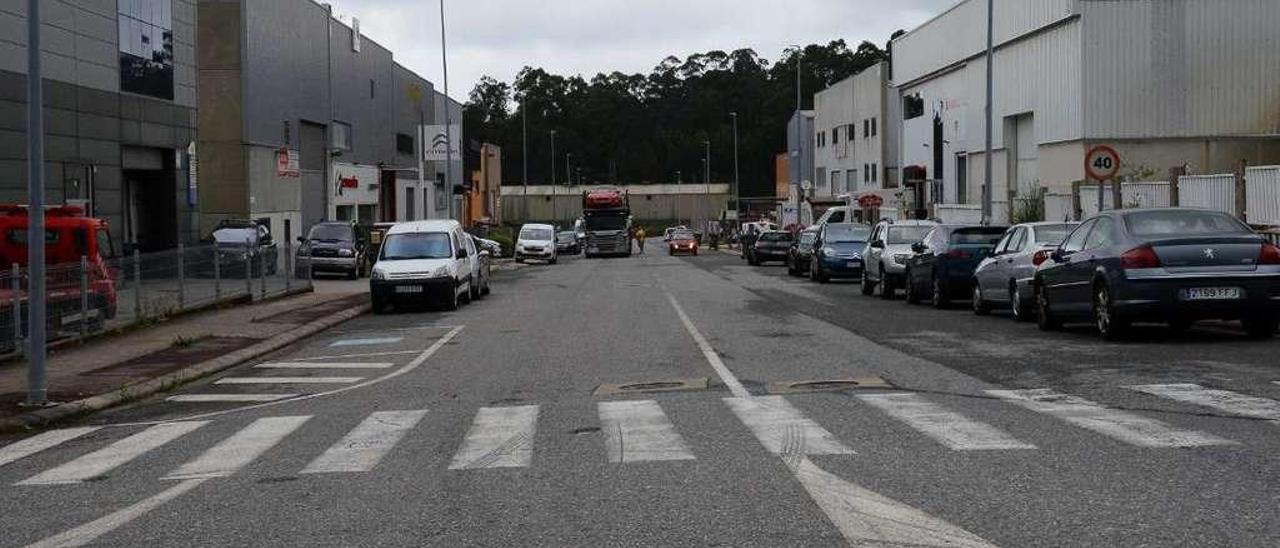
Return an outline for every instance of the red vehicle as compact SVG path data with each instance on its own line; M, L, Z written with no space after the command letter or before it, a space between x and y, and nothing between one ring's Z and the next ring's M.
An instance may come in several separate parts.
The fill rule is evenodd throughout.
M698 256L699 246L696 235L691 231L678 231L673 233L668 243L669 247L669 255L673 256L682 253Z
M631 214L629 206L629 195L617 189L603 189L584 192L582 197L583 219L583 228L585 235L585 256L589 258L601 256L629 256L631 252Z
M115 280L115 270L108 262L116 257L108 225L105 220L85 216L83 207L68 205L45 208L46 286L49 326L51 332L88 322L93 330L100 329L105 320L115 317L118 299ZM0 268L7 270L13 263L26 269L28 261L28 207L23 205L0 205ZM11 286L0 287L0 315L12 316L14 292ZM87 259L88 312L82 315L80 262L82 257ZM0 338L12 344L12 329L0 334ZM20 295L22 302L25 307L25 295Z

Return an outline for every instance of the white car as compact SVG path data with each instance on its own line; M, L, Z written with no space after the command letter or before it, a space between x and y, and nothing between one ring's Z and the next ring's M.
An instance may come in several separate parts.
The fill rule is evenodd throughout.
M530 259L543 260L550 264L556 264L558 257L556 242L556 231L554 226L547 224L524 224L521 229L515 247L515 260L518 264Z
M913 254L911 245L921 240L937 223L925 220L907 220L903 221L882 221L873 228L869 241L862 254L864 265L861 283L861 292L865 295L872 295L878 285L881 289L881 299L892 299L898 287L904 287L906 263Z
M471 301L479 257L471 239L456 220L434 220L403 223L393 226L384 236L379 255L370 275L370 290L374 312L383 313L389 305L404 302L440 302L449 310L457 310L461 303Z

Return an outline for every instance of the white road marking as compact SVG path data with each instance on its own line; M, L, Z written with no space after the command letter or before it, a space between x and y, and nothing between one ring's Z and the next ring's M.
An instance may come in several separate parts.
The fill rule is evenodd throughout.
M531 462L534 437L539 406L486 407L479 410L468 432L461 448L454 457L450 466L450 470L509 467L527 467Z
M281 441L308 420L310 416L262 417L216 445L192 461L185 464L163 479L176 480L223 477L231 475L254 460Z
M825 455L856 454L853 450L845 446L824 428L806 417L781 396L764 396L743 398L723 398L725 402L739 419L750 428L762 444L770 451L776 454L791 453L806 455Z
M85 435L100 429L100 427L80 427L55 430L42 433L0 448L0 466L2 466L53 447L65 442Z
M294 360L303 362L310 361L318 361L334 359L345 359L358 358L377 357L394 356L418 354L418 350L408 350L406 351L393 351L365 353L345 354L308 357L293 358Z
M751 395L726 366L714 349L696 327L672 294L666 293L667 297L686 329L690 334L708 362L717 373L721 380L736 398L749 398Z
M694 456L656 401L650 400L598 402L598 413L605 442L609 462L620 463L650 461L693 460Z
M372 338L350 339L335 341L328 346L332 347L338 347L359 346L372 345L391 344L401 342L404 337L383 337L379 338Z
M208 421L192 421L161 424L153 426L65 464L18 483L18 485L41 485L77 483L101 476L123 465L144 454L205 425Z
M127 524L141 516L195 488L206 480L196 479L182 482L158 494L133 505L93 521L27 546L27 548L72 548L87 545L98 538Z
M904 422L913 428L954 450L991 450L1036 449L1034 445L1022 442L988 424L971 419L928 400L917 394L877 394L859 395L859 399Z
M259 402L271 402L298 397L300 394L191 394L187 395L179 395L166 398L166 401L181 403L213 403L236 402L246 403Z
M301 473L305 474L351 472L365 472L373 469L394 446L427 414L427 410L414 410L412 411L382 411L373 413L328 450L310 463Z
M228 377L217 380L214 384L223 385L280 384L349 384L361 381L364 377Z
M1196 384L1155 384L1151 385L1125 386L1125 388L1181 402L1198 405L1245 417L1276 421L1280 421L1280 401L1241 394L1233 391L1206 388Z
M1197 431L1180 429L1160 421L1122 410L1106 408L1099 404L1080 397L1058 393L1048 389L1028 389L1024 390L987 390L989 394L1007 400L1030 410L1050 415L1075 425L1136 446L1157 448L1170 447L1193 447L1236 444L1231 441Z
M393 367L396 364L388 362L275 362L273 363L265 363L256 365L255 368L274 369L384 369Z

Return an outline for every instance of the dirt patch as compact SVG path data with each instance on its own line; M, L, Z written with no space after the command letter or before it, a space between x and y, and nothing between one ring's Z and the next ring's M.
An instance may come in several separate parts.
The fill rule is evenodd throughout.
M296 309L265 317L253 319L253 323L275 323L299 325L306 324L332 315L339 312L367 303L369 298L367 294L359 294L302 308Z
M206 361L249 346L262 341L258 339L238 337L207 337L192 341L186 344L177 345L123 362L82 373L79 376L92 377L120 377L129 378L144 377L149 378L169 373L188 366Z

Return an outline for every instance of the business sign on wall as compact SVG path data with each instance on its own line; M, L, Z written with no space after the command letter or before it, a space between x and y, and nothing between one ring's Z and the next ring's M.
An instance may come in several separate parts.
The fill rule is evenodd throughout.
M424 125L424 161L445 161L451 158L455 159L459 158L461 130L458 124L448 126L450 131L446 133L446 125Z
M281 177L300 177L299 156L299 151L290 149L283 149L276 152L277 170L277 175Z

